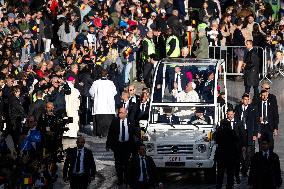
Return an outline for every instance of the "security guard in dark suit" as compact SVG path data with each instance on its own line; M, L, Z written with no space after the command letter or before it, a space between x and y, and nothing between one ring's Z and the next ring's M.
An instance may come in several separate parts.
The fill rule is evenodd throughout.
M157 185L159 189L164 189L163 185L160 180L156 166L152 158L151 157L146 155L146 149L145 144L141 143L138 146L138 153L131 157L128 168L128 189L146 189L155 188Z
M65 182L70 181L70 188L73 189L87 189L89 183L94 179L96 172L96 167L92 152L92 151L84 147L85 141L86 140L82 137L78 137L77 142L77 147L73 148L67 150L67 153L63 168L63 178Z
M237 153L238 155L236 157L236 164L234 168L234 174L236 181L237 184L240 184L240 175L239 177L240 169L240 162L243 148L245 151L244 134L244 129L242 126L240 121L236 119L235 118L235 114L234 109L230 108L227 111L227 117L224 121L226 120L230 122L231 128L235 133L237 141L236 140L237 144L236 146L237 148Z
M228 189L232 189L234 184L234 168L236 164L238 153L238 148L239 143L238 140L239 140L237 135L235 131L231 128L231 124L232 123L227 120L222 120L219 127L217 128L216 132L215 139L217 146L215 156L215 158L217 166L217 178L216 189L221 189L223 184L223 180L225 171L226 169L227 177L227 184L226 188Z

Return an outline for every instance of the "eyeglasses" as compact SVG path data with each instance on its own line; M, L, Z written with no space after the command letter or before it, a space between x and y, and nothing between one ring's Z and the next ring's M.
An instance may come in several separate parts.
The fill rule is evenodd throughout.
M264 88L265 90L269 90L270 88L269 86L268 88Z
M129 89L129 91L134 91L134 89Z

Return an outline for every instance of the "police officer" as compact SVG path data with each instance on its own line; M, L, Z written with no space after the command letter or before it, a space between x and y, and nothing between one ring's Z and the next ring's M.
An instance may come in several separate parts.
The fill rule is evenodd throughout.
M168 28L167 32L168 36L167 40L166 41L166 53L167 57L173 57L175 58L180 56L180 45L179 40L176 35L173 34L173 30L172 28Z

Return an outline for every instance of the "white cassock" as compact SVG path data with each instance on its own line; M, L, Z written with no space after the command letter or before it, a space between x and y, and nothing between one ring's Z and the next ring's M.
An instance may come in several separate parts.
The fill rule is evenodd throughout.
M71 90L71 94L69 95L65 95L66 107L66 112L68 117L72 117L73 119L73 123L66 124L69 129L67 132L64 132L63 136L72 137L77 137L77 133L79 130L79 115L80 99L80 94L79 90L75 88L73 84L69 81L67 81L68 84Z
M102 79L94 81L89 91L90 95L94 98L94 104L92 112L92 115L101 114L115 114L115 101L114 97L117 93L116 88L114 84L111 80L105 80Z

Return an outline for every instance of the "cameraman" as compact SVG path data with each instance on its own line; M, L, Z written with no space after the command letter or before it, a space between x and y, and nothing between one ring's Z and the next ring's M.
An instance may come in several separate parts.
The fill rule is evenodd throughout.
M61 147L62 134L61 130L61 125L59 124L59 120L60 118L54 114L54 106L52 102L48 102L46 105L45 109L45 113L43 113L40 117L38 121L38 126L40 131L41 131L43 139L43 147L45 152L43 153L47 154L56 155L56 151Z

